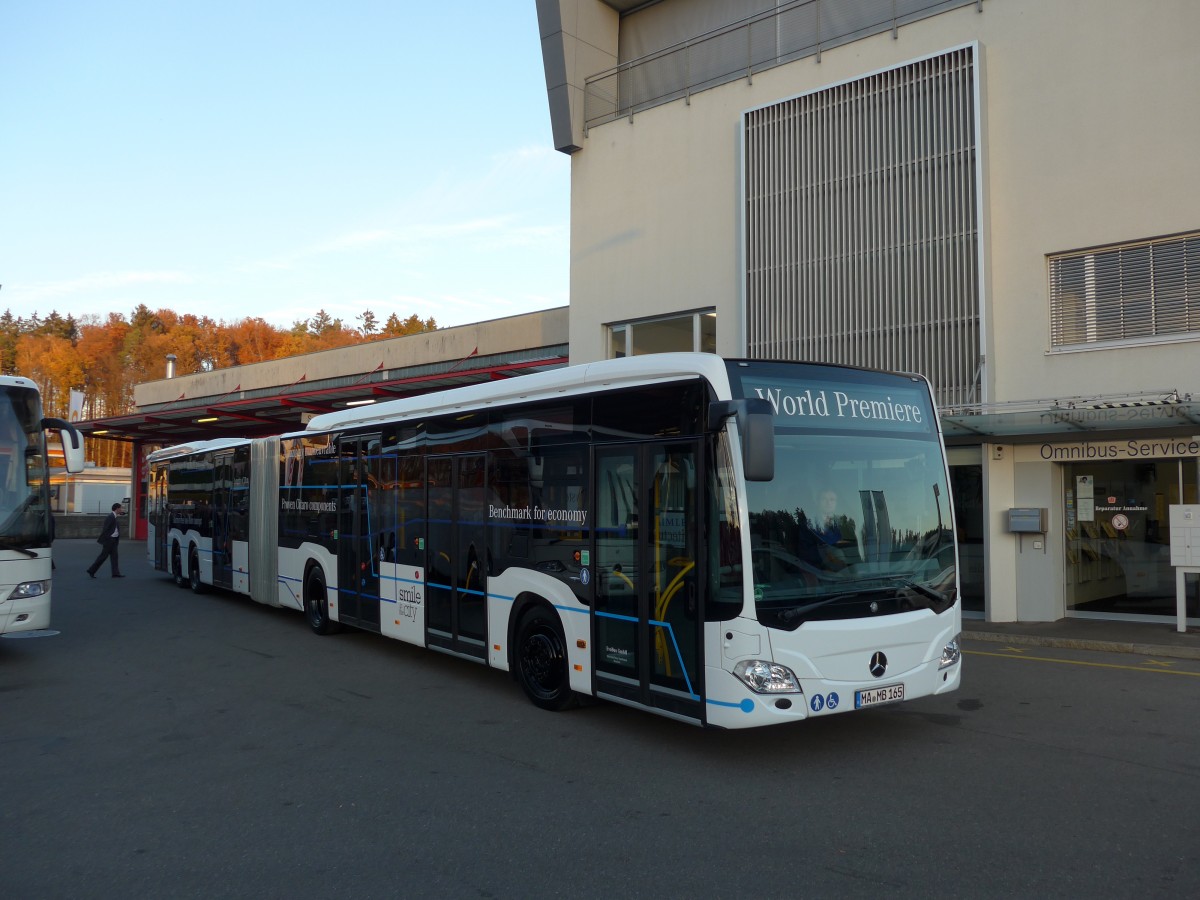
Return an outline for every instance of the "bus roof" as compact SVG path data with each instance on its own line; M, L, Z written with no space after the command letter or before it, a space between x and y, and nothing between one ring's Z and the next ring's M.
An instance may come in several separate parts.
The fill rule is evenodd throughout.
M210 440L198 441L159 449L150 453L147 458L149 462L155 462L191 454L208 451L213 451L226 448L249 444L250 440L246 438L219 438Z
M567 394L584 394L603 388L652 383L690 377L702 377L712 385L721 399L729 399L730 392L726 361L715 354L700 352L671 352L606 360L511 378L505 381L457 388L322 414L311 419L307 426L306 432L323 432L345 427L393 420L417 415L447 413L462 409L485 408L494 405L551 398Z
M37 384L27 377L21 376L0 375L0 386L7 387L20 387L34 390L38 390Z

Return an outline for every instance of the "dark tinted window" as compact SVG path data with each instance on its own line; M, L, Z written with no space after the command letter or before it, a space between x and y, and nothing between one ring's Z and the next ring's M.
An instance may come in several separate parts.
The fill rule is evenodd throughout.
M650 437L669 437L698 434L702 429L703 409L707 399L707 392L702 382L692 381L686 383L636 388L596 397L593 402L594 427L597 440L625 440Z

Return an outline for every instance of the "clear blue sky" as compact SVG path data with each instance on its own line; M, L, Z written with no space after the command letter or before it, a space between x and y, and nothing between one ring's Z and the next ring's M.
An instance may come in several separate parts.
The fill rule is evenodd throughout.
M254 315L284 328L323 309L351 327L368 307L382 323L390 313L431 317L447 327L568 303L569 158L553 149L534 0L427 0L321 0L106 0L0 0L0 308L16 315L127 316L139 303L230 322Z

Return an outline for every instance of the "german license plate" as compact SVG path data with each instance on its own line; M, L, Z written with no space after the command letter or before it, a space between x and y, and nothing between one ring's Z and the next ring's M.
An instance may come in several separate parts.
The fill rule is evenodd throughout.
M900 701L904 700L905 690L903 684L884 686L855 692L855 708L860 709L881 704Z

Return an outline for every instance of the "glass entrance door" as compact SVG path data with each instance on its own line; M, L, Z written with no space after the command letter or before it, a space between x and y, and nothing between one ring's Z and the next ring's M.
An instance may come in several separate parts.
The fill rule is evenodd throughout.
M700 677L700 616L698 586L701 582L698 531L701 515L701 486L696 473L697 446L694 442L658 443L601 447L596 450L594 495L596 499L595 555L597 576L593 648L598 694L661 709L686 718L703 718Z
M1065 466L1064 479L1066 606L1069 614L1105 617L1172 619L1176 615L1175 577L1170 550L1169 505L1197 502L1197 459L1165 459L1160 460L1075 463ZM1189 617L1199 613L1189 608Z

